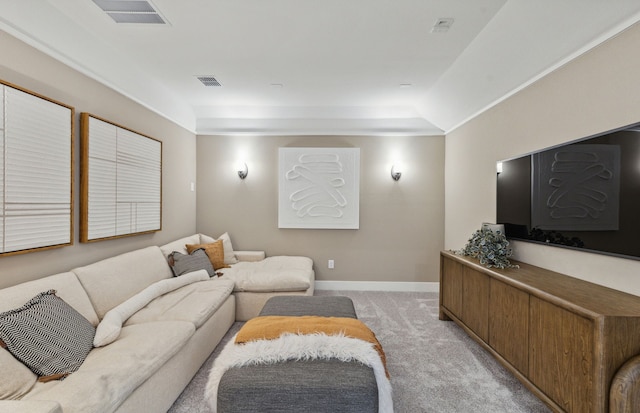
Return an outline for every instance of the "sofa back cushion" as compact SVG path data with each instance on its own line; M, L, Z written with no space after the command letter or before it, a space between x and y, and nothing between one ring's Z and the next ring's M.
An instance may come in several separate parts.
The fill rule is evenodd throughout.
M0 400L6 400L19 399L31 390L36 383L38 376L27 367L19 361L6 349L0 347L0 366L2 366L2 374L0 374Z
M113 257L82 267L76 268L72 270L77 276L88 295L99 318L102 319L107 312L153 283L160 280L173 277L173 275L166 259L159 247L153 246L126 253Z
M52 275L6 288L0 290L0 313L22 306L32 298L38 294L52 289L56 291L56 295L62 299L71 306L89 321L92 325L97 326L99 319L92 305L89 297L76 276L72 271L63 273Z
M200 244L200 238L199 234L195 234L190 236L182 238L161 246L160 247L165 257L168 257L174 251L187 255L188 253L186 248L186 244Z

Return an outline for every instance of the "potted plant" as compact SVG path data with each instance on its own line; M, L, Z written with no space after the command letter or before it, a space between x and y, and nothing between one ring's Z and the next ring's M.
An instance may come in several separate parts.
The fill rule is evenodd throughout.
M475 231L464 248L455 252L459 255L471 256L477 258L481 264L489 268L494 267L502 269L518 267L517 265L511 264L508 258L512 255L512 250L509 246L509 242L504 234L500 230L496 231L486 228Z

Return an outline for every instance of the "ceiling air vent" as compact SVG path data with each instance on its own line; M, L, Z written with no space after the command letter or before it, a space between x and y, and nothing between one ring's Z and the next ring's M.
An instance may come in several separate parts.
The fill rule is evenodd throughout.
M210 87L218 87L222 86L215 77L211 76L199 76L197 77L205 86Z
M431 31L433 33L443 33L448 31L451 27L455 19L451 18L439 18L435 23Z
M149 1L139 0L93 0L93 2L109 15L116 23L131 23L154 24L166 24L165 19L161 16L157 10Z

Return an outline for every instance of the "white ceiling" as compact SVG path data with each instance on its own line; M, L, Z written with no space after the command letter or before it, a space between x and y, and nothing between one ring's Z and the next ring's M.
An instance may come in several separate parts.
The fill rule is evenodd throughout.
M122 93L189 130L202 134L313 134L428 135L447 132L535 80L640 20L640 0L219 0L150 0L169 25L117 24L91 0L0 0L0 28L68 65ZM439 18L454 18L454 23L447 33L432 33L432 28ZM213 75L223 87L204 87L195 76Z

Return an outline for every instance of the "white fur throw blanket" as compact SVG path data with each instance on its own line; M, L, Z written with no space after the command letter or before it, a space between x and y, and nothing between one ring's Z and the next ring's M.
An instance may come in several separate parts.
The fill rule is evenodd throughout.
M241 344L235 344L235 336L223 349L214 362L206 387L206 398L213 412L217 413L217 396L219 383L225 372L230 368L262 364L269 364L293 360L299 361L336 359L344 362L357 361L373 369L378 388L379 413L393 413L393 405L391 385L386 373L379 354L371 343L362 340L340 335L327 335L322 333L306 335L291 334L287 333L275 340L259 340Z

